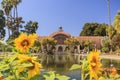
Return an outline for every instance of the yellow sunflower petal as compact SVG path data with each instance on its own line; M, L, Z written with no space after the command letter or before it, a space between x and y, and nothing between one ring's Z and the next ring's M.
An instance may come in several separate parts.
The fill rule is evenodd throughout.
M29 79L33 77L38 74L40 74L40 70L42 67L42 65L40 63L36 62L36 58L34 57L30 57L26 55L22 54L18 54L18 61L21 62L25 62L23 61L28 62L34 65L30 67L26 67L26 68L28 71L28 77ZM20 68L19 71L19 72L23 70L24 70L24 68Z
M27 69L29 69L28 73L28 77L29 79L33 77L38 74L40 74L40 68L42 68L41 64L40 64L37 62L32 63L35 65L30 68Z
M18 51L22 52L26 53L25 52L29 51L29 49L33 46L35 39L36 41L37 35L36 34L32 34L28 36L25 34L21 33L19 37L15 39L14 43L16 44L14 44L16 48Z
M94 79L98 80L98 75L102 73L101 72L102 68L101 69L102 63L101 65L99 56L100 52L96 51L92 51L92 53L91 51L88 57L89 68L90 74L90 80L92 80L93 77Z

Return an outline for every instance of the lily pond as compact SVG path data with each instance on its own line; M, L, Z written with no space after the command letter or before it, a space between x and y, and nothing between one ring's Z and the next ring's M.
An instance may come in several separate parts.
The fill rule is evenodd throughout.
M84 59L86 57L78 54L79 55L67 55L61 54L63 55L42 55L40 58L40 60L44 68L44 70L49 71L55 71L56 75L57 73L62 75L66 75L70 77L70 80L74 80L74 79L78 80L82 80L81 79L80 69L73 70L71 71L69 70L72 65L75 64L80 64L80 60ZM115 66L118 71L119 75L120 73L120 65L119 67L120 63L120 60L116 60L106 59L102 59L101 62L103 66L103 67L110 68L110 66L111 64Z

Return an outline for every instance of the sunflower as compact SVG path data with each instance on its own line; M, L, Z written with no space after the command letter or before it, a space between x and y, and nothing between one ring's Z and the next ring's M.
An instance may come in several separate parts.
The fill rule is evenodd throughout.
M15 39L14 43L15 42L14 46L15 44L16 49L20 51L20 52L24 52L24 53L28 51L33 45L35 40L36 40L37 36L36 34L32 34L28 36L25 34L21 33L19 37Z
M101 73L102 68L101 70L102 63L101 65L99 56L100 52L96 51L92 51L92 53L91 51L88 57L88 60L90 73L90 80L92 80L92 78L95 78L95 80L98 80L98 74L102 74Z
M36 63L36 58L33 58L25 55L19 54L18 55L18 62L20 63L27 62L32 64L34 66L26 67L20 67L18 70L19 73L26 69L28 70L28 79L32 78L33 77L38 74L40 74L40 68L42 68L42 65L37 62Z

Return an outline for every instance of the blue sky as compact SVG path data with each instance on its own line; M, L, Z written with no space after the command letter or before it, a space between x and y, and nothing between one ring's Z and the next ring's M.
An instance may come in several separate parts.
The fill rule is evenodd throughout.
M37 21L39 24L39 29L37 30L37 34L42 36L46 36L49 35L54 32L57 31L59 26L62 26L64 31L65 31L71 34L71 35L78 36L80 33L84 24L88 22L106 23L108 23L108 15L107 0L22 0L22 4L21 2L18 7L19 16L23 17L23 20L27 22L30 20L35 21ZM111 19L113 23L114 17L120 9L120 0L111 0L110 4L111 12Z

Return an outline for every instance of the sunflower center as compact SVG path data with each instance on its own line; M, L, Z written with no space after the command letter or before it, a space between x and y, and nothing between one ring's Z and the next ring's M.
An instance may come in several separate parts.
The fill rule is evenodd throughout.
M26 39L22 41L21 45L24 47L24 46L28 46L29 45L29 41Z
M97 61L95 57L94 56L91 62L91 65L92 69L95 69Z
M33 63L31 59L26 60L31 63L32 63L33 66L27 68L31 70L35 68L35 64L34 61Z
M35 67L35 63L31 63L34 65L30 67L27 68L30 70L34 69Z

